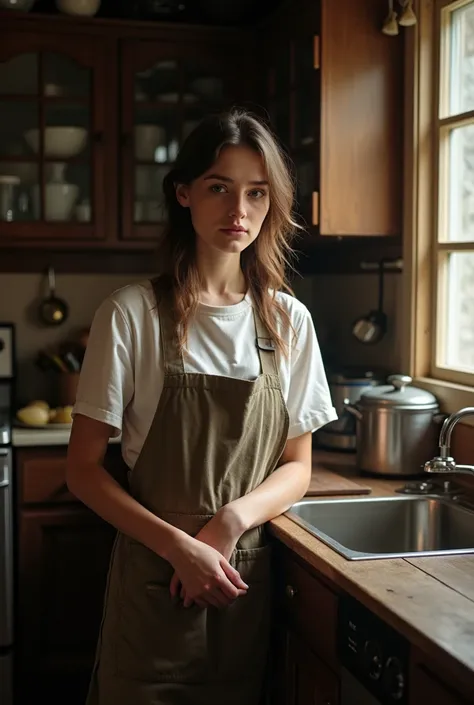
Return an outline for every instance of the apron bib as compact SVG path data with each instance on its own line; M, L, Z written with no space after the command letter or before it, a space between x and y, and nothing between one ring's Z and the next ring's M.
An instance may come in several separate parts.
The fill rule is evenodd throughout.
M270 548L267 544L264 525L246 532L239 541L230 561L249 586L249 592L224 609L193 607L185 609L180 600L170 598L169 587L173 572L172 566L140 543L119 532L112 552L100 635L87 705L259 705L262 701L268 656L271 600ZM262 373L252 381L214 375L186 373L168 303L160 299L158 306L165 376L163 389L147 438L131 475L130 493L138 502L163 519L194 537L222 506L250 492L262 483L276 468L286 443L289 422L280 384L273 345L255 310L256 344Z

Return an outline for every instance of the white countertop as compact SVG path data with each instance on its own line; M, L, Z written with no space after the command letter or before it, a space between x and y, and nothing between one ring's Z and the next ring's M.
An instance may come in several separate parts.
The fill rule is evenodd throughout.
M70 435L70 429L56 429L52 428L38 429L33 429L13 428L12 435L12 443L14 447L50 446L68 446ZM121 442L121 436L109 440L110 443L116 444Z

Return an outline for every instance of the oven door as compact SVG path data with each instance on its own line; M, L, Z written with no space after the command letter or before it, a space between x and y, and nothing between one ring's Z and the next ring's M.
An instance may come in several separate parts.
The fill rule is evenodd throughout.
M13 545L12 494L12 453L9 447L0 447L0 652L12 646L13 642Z
M380 705L380 701L373 696L364 686L361 682L356 679L346 668L341 668L341 692L340 705Z

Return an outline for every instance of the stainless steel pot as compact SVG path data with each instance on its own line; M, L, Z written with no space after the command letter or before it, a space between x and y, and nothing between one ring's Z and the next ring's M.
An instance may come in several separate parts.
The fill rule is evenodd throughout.
M338 415L338 419L328 424L316 432L315 437L318 446L326 449L354 451L356 447L356 421L353 415L346 410L345 405L348 401L352 405L359 401L361 394L382 382L383 378L372 371L349 368L328 374L328 382L332 401Z
M413 378L403 375L392 375L388 379L389 384L376 387L363 393L356 404L346 403L346 409L357 418L357 465L361 471L372 474L394 476L412 476L421 473L423 464L436 453L439 431L436 416L439 412L439 407L436 397L426 390L410 386Z

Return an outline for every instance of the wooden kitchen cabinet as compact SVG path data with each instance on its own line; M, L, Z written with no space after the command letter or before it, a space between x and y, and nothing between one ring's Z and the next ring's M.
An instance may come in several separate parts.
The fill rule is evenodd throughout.
M115 530L80 503L68 491L65 482L66 448L61 448L19 449L17 454L18 540L17 544L18 584L17 617L17 680L21 702L43 701L50 703L82 704L85 700L101 619L107 572ZM105 466L123 485L125 476L119 446L109 446Z
M293 697L289 702L293 705L339 705L339 683L337 677L326 664L313 654L303 641L289 634L289 658L290 688L293 692Z
M0 177L16 177L14 200L11 209L3 197L0 218L0 246L50 243L57 247L66 243L103 241L108 231L106 206L109 167L114 148L107 97L107 68L110 45L97 37L91 37L86 44L80 36L69 36L52 32L16 31L0 30ZM90 211L89 217L80 223L75 214L75 204L87 201Z
M467 682L448 673L443 665L433 661L428 654L423 653L417 649L413 649L411 658L410 675L409 705L417 705L421 702L426 702L432 705L471 705L474 701L474 685L471 677Z
M273 674L271 699L272 705L337 705L339 701L339 678L337 674L339 667L336 646L337 618L337 595L333 592L286 549L276 545L275 571L276 575L276 598L275 623L272 638L272 670Z
M402 37L388 37L380 32L384 9L378 0L367 0L363 2L323 0L301 0L297 11L293 2L286 2L267 27L267 53L270 58L267 91L267 104L273 126L295 163L298 181L298 199L300 212L311 233L327 236L347 237L378 236L400 238L402 222L402 162L403 48Z
M162 177L172 166L184 137L202 116L235 103L240 104L255 98L256 79L250 68L255 38L251 30L146 22L128 22L0 12L0 176L17 177L13 205L0 224L1 269L16 271L39 271L47 261L63 271L148 271L157 269L149 256L156 248L163 225ZM73 126L85 131L85 140L74 148L68 143L66 154L51 153L46 128ZM37 147L32 142L31 129L36 130Z

